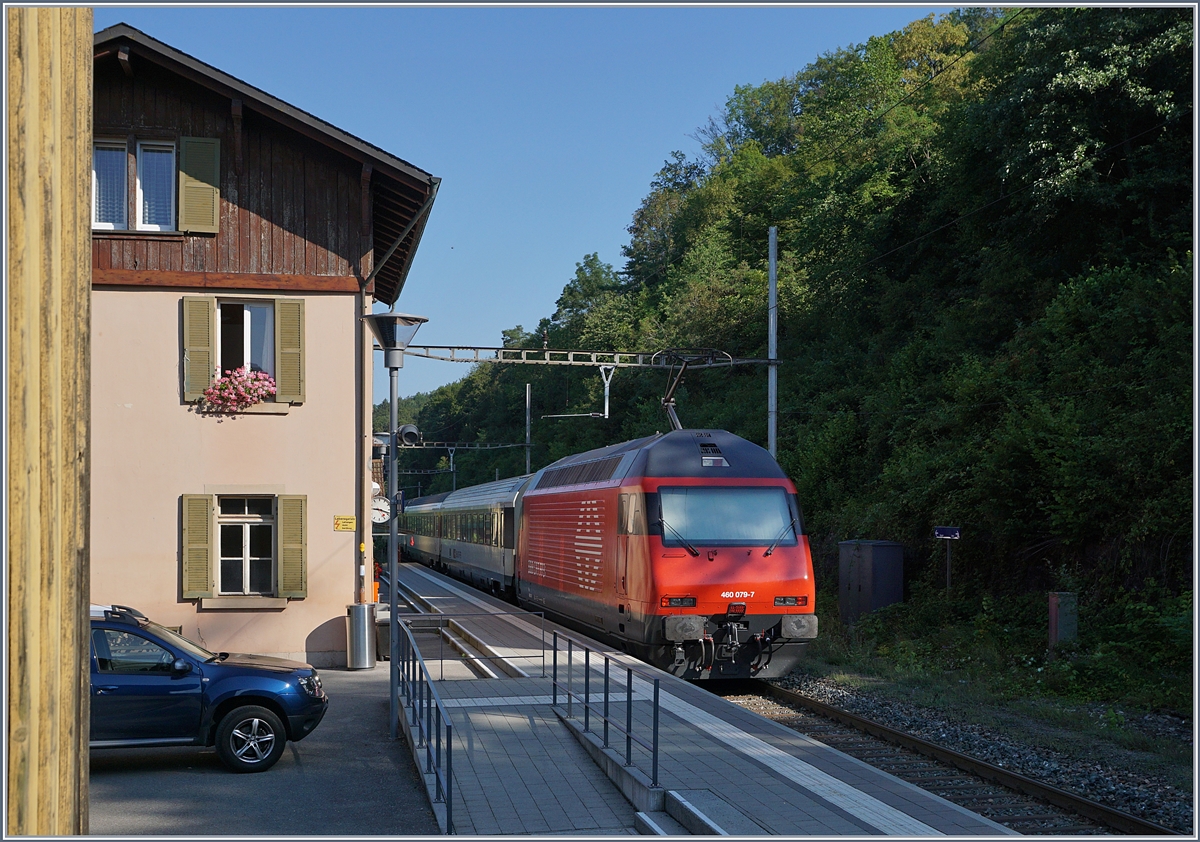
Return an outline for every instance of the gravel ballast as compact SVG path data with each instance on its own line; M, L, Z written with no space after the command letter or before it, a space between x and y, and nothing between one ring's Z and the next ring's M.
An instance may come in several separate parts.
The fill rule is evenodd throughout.
M887 698L863 688L850 688L828 679L794 673L776 682L779 686L912 735L1093 800L1188 835L1194 835L1194 806L1191 792L1184 791L1153 775L1132 771L1120 763L1120 749L1108 751L1093 741L1088 757L1076 757L1041 746L1028 745L1007 734L977 724L957 722L939 711ZM1193 745L1192 723L1168 716L1150 715L1133 718L1126 726L1159 737L1166 737Z

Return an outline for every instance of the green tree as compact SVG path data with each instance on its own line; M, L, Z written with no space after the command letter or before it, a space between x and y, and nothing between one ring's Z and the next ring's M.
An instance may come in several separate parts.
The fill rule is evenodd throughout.
M589 310L598 305L605 297L613 294L622 287L612 266L599 260L598 253L593 253L585 256L582 262L577 263L574 278L568 282L556 303L557 309L551 320L558 326L566 326L575 322Z
M1177 593L1190 587L1192 216L1192 36L1189 10L1169 8L969 9L918 19L902 29L827 53L780 80L738 86L699 136L706 146L702 163L673 151L633 214L620 273L591 253L578 263L555 308L533 331L504 331L505 345L631 350L710 345L744 357L766 355L767 230L780 230L780 463L798 486L814 550L825 573L836 569L837 541L854 537L891 538L913 549L915 575L933 580L942 568L930 531L937 521L961 521L971 536L954 553L982 587L1026 591L1081 581L1096 596L1119 586L1136 592L1152 579ZM591 369L478 366L459 382L435 391L420 408L419 424L429 437L490 442L523 442L524 383L532 383L534 469L563 456L664 430L662 374L621 370L613 380L609 419L544 419L540 416L595 411L604 399L601 378ZM692 373L677 396L685 425L721 427L765 443L765 378L760 368ZM460 486L524 470L524 452L513 450L457 455ZM414 452L404 458L431 468L440 454Z

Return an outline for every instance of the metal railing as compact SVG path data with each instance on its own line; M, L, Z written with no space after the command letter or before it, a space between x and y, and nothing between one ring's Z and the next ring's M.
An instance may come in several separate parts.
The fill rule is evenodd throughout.
M561 635L567 642L566 681L559 681L559 631L553 632L552 703L557 708L559 689L565 690L567 718L575 718L573 708L575 701L581 701L583 708L583 733L591 733L591 718L594 712L603 721L602 744L605 749L610 749L610 726L624 736L624 766L634 766L632 749L634 742L650 753L650 778L652 787L658 787L660 678L642 677L653 686L651 734L648 741L644 736L635 734L633 726L633 690L635 669L618 662L618 667L625 671L623 722L610 714L610 697L613 684L610 667L614 659L602 652L595 651L603 660L603 681L602 706L598 712L591 697L591 680L592 676L591 657L594 650L589 646L566 635ZM583 693L575 693L575 648L583 652Z
M545 618L543 612L482 612L449 614L438 611L434 613L405 616L400 622L408 627L413 634L436 632L438 641L439 680L444 680L445 646L447 641L458 654L458 661L474 665L497 662L501 670L511 677L526 677L513 662L517 660L530 661L540 657L541 678L546 676L546 652ZM538 616L541 622L539 655L513 655L503 656L495 653L475 634L461 624L459 620L473 618L491 618L510 615L526 619L531 615ZM451 633L462 639L457 641ZM431 660L434 653L428 650Z
M446 833L453 833L452 791L453 783L453 765L452 761L453 727L448 713L434 686L433 679L419 651L411 630L406 623L399 623L402 633L400 640L400 669L399 692L404 702L400 707L413 730L415 748L425 748L425 774L432 774L435 778L434 803L444 803L446 815Z

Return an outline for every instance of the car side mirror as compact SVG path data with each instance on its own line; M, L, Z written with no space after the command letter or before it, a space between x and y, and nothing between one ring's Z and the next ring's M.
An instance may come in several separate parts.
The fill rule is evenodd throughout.
M187 660L180 658L176 658L172 665L172 669L173 673L181 675L191 672L192 668L192 664Z

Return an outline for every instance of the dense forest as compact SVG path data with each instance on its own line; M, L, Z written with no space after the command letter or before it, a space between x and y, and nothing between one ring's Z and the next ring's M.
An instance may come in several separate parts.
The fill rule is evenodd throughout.
M791 77L734 87L722 111L695 132L705 151L698 161L672 151L633 214L622 268L585 254L550 315L530 331L519 325L502 335L508 346L640 351L706 347L749 359L767 356L768 227L779 228L779 461L798 489L820 574L837 570L837 541L859 537L901 541L911 552L910 577L935 581L944 557L932 534L936 523L963 527L953 555L962 575L986 590L1192 589L1193 33L1190 8L1028 8L956 10L818 57ZM526 383L532 384L532 469L569 454L668 429L662 372L619 370L613 378L610 418L541 419L541 415L601 411L604 386L594 369L480 364L460 381L409 401L426 440L523 443ZM750 365L689 373L676 399L685 428L722 427L766 446L766 367ZM524 472L524 449L457 452L457 487ZM402 470L446 468L445 452L420 450L403 455ZM428 492L450 489L450 474L404 475L401 484Z

